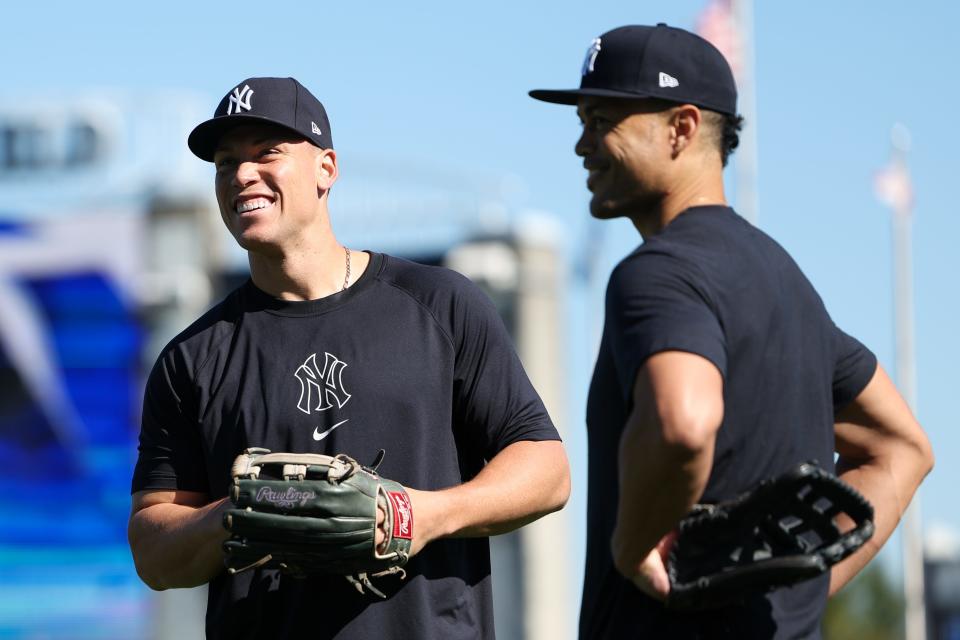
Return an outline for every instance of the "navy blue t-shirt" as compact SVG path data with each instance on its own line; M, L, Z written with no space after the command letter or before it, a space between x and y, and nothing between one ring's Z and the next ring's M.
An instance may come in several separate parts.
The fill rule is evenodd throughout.
M604 333L589 393L587 412L589 460L587 559L580 624L581 638L688 638L711 637L752 638L816 638L827 595L828 575L757 598L744 606L706 614L672 613L640 591L616 572L609 549L618 503L617 453L621 434L632 407L632 392L638 370L649 356L668 349L696 353L711 361L723 376L724 419L717 436L712 470L701 503L730 499L802 461L817 460L825 469L834 470L834 413L858 395L876 372L876 359L870 351L835 326L814 289L788 254L777 243L724 206L690 208L623 260L612 273L607 291Z
M488 460L511 443L523 440L559 440L559 436L521 366L507 332L489 299L465 278L447 269L425 266L374 253L368 267L357 282L345 291L315 301L287 302L271 298L248 281L172 341L160 355L146 386L139 456L131 489L179 489L206 493L212 500L227 496L232 460L247 447L263 447L276 451L347 455L371 465L381 448L387 452L378 473L412 488L431 491L458 485L474 477ZM258 569L231 576L223 572L209 584L207 634L209 638L468 639L494 637L488 540L482 538L437 540L406 565L407 578L385 577L375 584L390 597L385 600L359 593L341 576L300 579Z

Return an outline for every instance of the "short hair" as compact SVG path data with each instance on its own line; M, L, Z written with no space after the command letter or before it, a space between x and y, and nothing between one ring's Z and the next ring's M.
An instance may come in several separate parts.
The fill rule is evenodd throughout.
M743 116L720 113L702 108L703 117L702 121L707 124L707 135L711 137L721 156L722 166L726 166L730 156L739 144L739 135L744 123Z

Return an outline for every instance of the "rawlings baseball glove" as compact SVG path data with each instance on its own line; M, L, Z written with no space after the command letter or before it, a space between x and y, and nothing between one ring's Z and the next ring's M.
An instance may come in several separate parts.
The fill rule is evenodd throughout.
M402 567L408 559L413 535L413 516L409 496L399 483L379 477L373 469L365 467L346 455L331 456L316 454L272 453L266 449L252 448L237 457L232 468L233 483L230 496L234 506L224 514L223 524L232 535L223 545L227 569L232 574L255 568L277 569L296 576L318 573L344 575L362 594L365 589L381 597L387 597L371 583L371 578L392 574L406 575ZM379 547L375 544L378 505L385 513L386 539Z
M735 499L713 505L699 505L679 523L677 539L668 555L667 569L671 584L667 605L676 609L706 609L732 604L746 597L796 583L820 575L863 545L873 534L873 507L856 490L812 462L807 462L774 479L764 481L755 489ZM845 513L854 524L843 533L836 517Z

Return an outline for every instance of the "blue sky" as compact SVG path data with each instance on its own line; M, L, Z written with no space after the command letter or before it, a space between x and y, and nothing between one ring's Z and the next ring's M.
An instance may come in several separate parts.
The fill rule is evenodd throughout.
M571 151L580 127L573 109L531 101L527 89L577 86L582 56L593 36L621 24L664 22L689 29L705 3L699 0L663 2L525 3L516 2L300 3L290 1L210 3L171 1L164 3L16 3L7 9L0 56L5 61L1 98L106 88L137 91L185 89L207 97L211 111L224 91L246 76L294 75L327 105L343 169L374 163L385 182L440 180L451 174L506 201L511 211L544 210L560 220L569 255L582 255L585 238L600 233L600 268L607 269L638 240L631 227L617 221L597 230L588 222L585 173ZM960 132L951 120L959 92L952 66L960 57L954 27L960 18L960 4L941 2L758 3L754 11L757 117L746 126L756 128L759 146L759 224L789 250L819 290L836 322L871 347L894 374L890 215L872 194L872 174L888 160L890 128L899 121L911 131L913 143L909 159L916 195L914 234L918 413L935 446L939 463L922 492L924 524L960 530L953 489L960 485L954 407L958 349L954 319L960 312L954 276L960 272L955 186ZM582 370L592 365L592 343L577 328L596 326L596 294L572 287L570 368ZM570 432L580 431L586 375L572 374ZM571 446L582 447L581 436L571 435ZM336 193L331 203L336 226ZM362 247L364 238L347 238Z

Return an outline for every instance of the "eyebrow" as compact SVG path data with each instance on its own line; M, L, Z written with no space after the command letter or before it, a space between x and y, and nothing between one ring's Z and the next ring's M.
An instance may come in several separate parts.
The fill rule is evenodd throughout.
M597 110L602 107L602 103L592 103L584 107L582 111L582 116L579 108L577 112L579 117L583 118L591 116Z
M293 141L293 136L287 136L280 132L260 136L246 143L252 146L260 146L270 142L276 144ZM213 153L225 153L229 151L228 147L218 144Z

